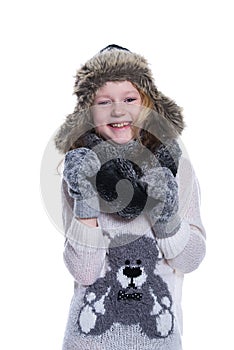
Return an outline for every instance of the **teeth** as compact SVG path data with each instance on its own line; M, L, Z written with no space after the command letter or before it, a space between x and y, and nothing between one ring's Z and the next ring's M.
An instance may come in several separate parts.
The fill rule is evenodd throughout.
M120 128L126 126L130 125L129 124L129 122L123 122L121 123L114 123L110 125L113 127Z

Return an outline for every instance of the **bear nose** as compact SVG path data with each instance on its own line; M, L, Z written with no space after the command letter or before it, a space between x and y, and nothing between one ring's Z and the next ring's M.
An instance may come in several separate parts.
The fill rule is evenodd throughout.
M139 267L130 267L128 266L123 269L123 274L129 278L131 279L130 284L129 282L128 288L132 288L136 289L136 286L134 282L134 278L139 277L142 273L141 268Z
M141 268L139 267L128 267L128 266L124 268L123 273L126 276L130 278L134 278L139 277L142 273Z

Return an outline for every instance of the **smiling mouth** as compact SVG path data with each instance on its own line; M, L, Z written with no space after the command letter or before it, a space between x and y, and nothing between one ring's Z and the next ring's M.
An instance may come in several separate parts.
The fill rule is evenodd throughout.
M122 122L120 123L112 123L108 124L110 127L115 128L123 128L127 127L131 125L131 122Z

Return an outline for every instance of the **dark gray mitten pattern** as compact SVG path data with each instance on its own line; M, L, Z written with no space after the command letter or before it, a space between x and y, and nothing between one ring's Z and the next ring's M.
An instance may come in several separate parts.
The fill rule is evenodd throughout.
M91 181L92 177L96 175L100 168L101 164L95 152L87 148L83 147L68 151L65 157L63 176L68 186L68 190L69 194L74 200L74 215L80 218L89 218L98 217L99 211L99 201L97 193Z
M176 180L171 171L166 167L156 167L148 170L142 178L141 180L147 184L147 193L151 200L151 208L148 214L152 227L155 233L158 238L166 238L171 236L175 234L178 230L180 226L180 219L178 213L179 202L178 195L178 185Z

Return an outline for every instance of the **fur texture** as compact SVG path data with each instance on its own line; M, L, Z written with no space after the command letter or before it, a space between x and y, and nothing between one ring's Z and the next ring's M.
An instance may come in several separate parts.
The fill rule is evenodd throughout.
M58 131L55 137L55 144L59 151L65 153L72 148L71 146L83 132L90 130L90 125L92 121L89 109L92 105L96 91L108 81L130 81L146 93L152 100L154 104L154 112L149 121L146 129L150 131L153 125L153 129L160 130L160 133L168 138L175 138L181 133L184 127L184 123L181 109L174 101L167 97L158 90L155 84L151 71L145 58L139 54L133 53L125 49L120 49L115 45L111 45L108 49L104 49L88 61L77 71L74 89L77 99L77 104L73 113L68 116Z
M74 207L73 209L74 215L80 218L87 218L98 217L99 213L99 202L96 191L89 179L90 178L96 175L100 168L101 164L95 152L87 148L79 148L68 152L65 157L64 168L63 175L64 179L68 185L68 191L71 197L74 198Z
M154 154L149 151L137 141L132 141L127 144L121 145L115 145L100 138L95 134L89 133L83 140L86 147L83 147L67 152L64 165L64 178L68 185L69 193L75 200L75 205L74 212L77 217L91 217L98 216L99 205L98 196L100 200L101 211L116 213L120 216L126 219L131 219L136 217L144 211L151 212L150 218L153 225L157 222L160 226L160 231L163 231L168 221L178 210L178 193L177 183L175 179L181 151L177 142L173 140L166 144L161 144ZM95 201L96 204L93 209L91 208Z

